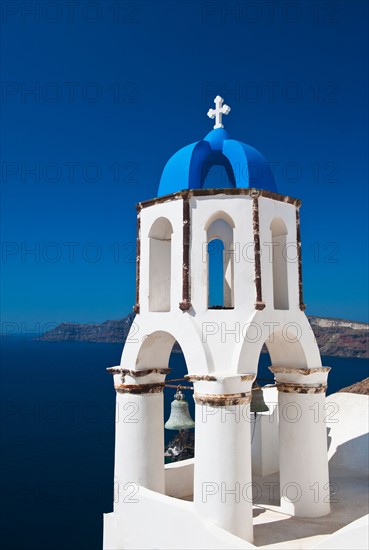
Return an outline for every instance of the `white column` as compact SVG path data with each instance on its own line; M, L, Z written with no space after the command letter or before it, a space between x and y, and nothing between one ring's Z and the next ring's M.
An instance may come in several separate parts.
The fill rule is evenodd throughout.
M165 373L168 369L150 369L143 371L132 371L118 367L113 367L110 371L114 376L114 384L116 391L116 426L115 449L114 488L114 511L118 509L123 502L135 502L138 496L139 486L161 493L165 493L164 464L164 428L163 393Z
M328 373L331 368L321 367L314 369L298 369L278 367L269 368L275 375L279 393L278 397L279 407L279 451L281 507L283 512L297 517L322 517L330 512L330 496L327 444L327 432L324 419L328 412L324 408Z
M250 413L251 387L255 375L246 375L223 378L212 376L208 377L194 376L189 378L194 382L196 410L195 449L194 493L194 504L197 512L229 532L250 542L253 542L252 508L251 448L250 435Z

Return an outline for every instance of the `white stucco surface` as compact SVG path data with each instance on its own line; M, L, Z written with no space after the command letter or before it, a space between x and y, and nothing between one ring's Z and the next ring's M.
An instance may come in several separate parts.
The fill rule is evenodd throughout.
M329 446L329 467L332 495L331 512L322 518L299 518L283 513L279 503L279 473L263 476L252 474L255 485L253 512L254 544L249 543L231 534L197 514L190 496L184 495L185 501L139 487L137 502L126 502L117 513L104 514L104 550L170 548L183 549L187 548L242 549L256 548L265 549L304 549L339 550L368 548L368 484L367 471L361 467L368 462L368 437L367 418L369 397L355 394L338 393L327 397L327 405L338 404L337 413L326 422L331 442ZM178 479L179 493L188 493L192 481L194 460L166 466L166 487L169 492L173 492L173 483ZM350 449L349 453L341 451L346 444ZM143 520L146 526L142 530Z
M350 548L354 548L358 550L367 550L369 546L369 514L344 527L331 535L326 537L313 548L324 550L336 550Z
M340 467L348 467L351 469L357 470L363 474L369 474L369 445L368 441L369 423L369 396L364 395L341 392L327 397L325 412L328 431L328 456L331 466Z
M182 196L142 207L140 215L140 245L137 312L114 375L119 415L116 422L115 485L118 490L113 513L104 515L104 549L111 550L131 548L252 548L251 540L259 548L312 548L341 529L368 513L366 480L367 468L367 397L350 394L336 394L325 401L325 386L329 369L322 368L318 346L300 301L296 205L286 198L222 194L216 195L191 196L187 205ZM194 390L196 406L195 459L191 462L163 467L163 388L172 347L176 341L181 346ZM260 415L255 425L250 417L251 385L257 374L259 358L264 342L268 349L278 388L266 388L266 400L274 402L269 414ZM226 297L220 309L209 308L209 293L207 244L212 239L222 239L227 258L223 272ZM273 256L273 242L279 247L286 242L288 260L279 254ZM254 241L260 237L260 255ZM183 228L189 228L190 242L184 242L188 235ZM352 532L361 533L360 523ZM134 408L134 422L128 414Z
M192 499L193 492L194 472L194 458L182 461L176 462L165 465L165 494L172 497L181 498L189 497Z
M183 257L183 200L179 199L153 205L142 209L140 236L140 314L136 318L122 355L122 365L134 369L141 340L157 330L166 331L173 335L182 347L190 374L196 372L226 372L230 374L238 372L256 372L262 345L266 342L274 365L315 368L321 366L320 356L313 333L305 315L299 308L299 299L296 224L296 207L292 204L263 197L259 197L260 248L262 297L266 307L261 311L256 310L254 239L253 216L253 199L249 196L227 196L221 194L213 196L197 196L190 199L191 236L190 249L190 271L191 309L185 315L178 307L182 297ZM227 274L228 282L232 280L232 299L233 309L208 310L208 271L207 242L214 238L218 238L224 241L226 261L232 260L232 275ZM287 293L288 309L275 309L273 275L273 240L271 227L274 220L286 226L286 248L282 255L286 260ZM171 250L170 257L171 269L162 273L165 267L150 270L150 247L161 251L168 248L170 242ZM152 240L153 230L159 220L166 220L172 231L164 234L162 244ZM150 306L150 285L162 289L163 299L155 298L158 310ZM197 360L190 359L196 352ZM166 262L160 260L161 267ZM275 281L276 289L280 285Z

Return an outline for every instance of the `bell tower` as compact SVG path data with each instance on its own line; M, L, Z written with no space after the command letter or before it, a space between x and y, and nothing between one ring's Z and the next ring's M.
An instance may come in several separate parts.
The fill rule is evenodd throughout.
M249 542L253 541L251 482L250 401L262 346L265 342L270 354L279 397L279 406L285 410L295 403L301 412L299 422L292 422L283 414L279 420L281 508L284 513L304 517L318 517L329 513L327 443L323 414L315 415L311 407L323 407L329 367L322 367L318 347L304 311L300 230L300 200L278 193L271 169L264 157L254 148L231 138L223 126L222 116L231 112L218 95L207 116L215 119L214 129L203 139L179 150L168 161L162 174L157 197L137 204L137 255L135 319L118 367L111 368L117 395L117 410L124 411L133 406L137 422L126 422L121 414L116 422L115 478L118 489L113 516L105 518L105 548L114 538L112 525L123 521L127 497L133 485L166 496L166 476L163 457L164 442L163 389L172 347L176 340L181 346L188 369L188 379L193 382L196 407L195 454L193 481L193 510L198 516ZM211 244L214 240L221 245L222 267L218 274L219 304L211 302ZM214 166L221 166L229 178L226 186L206 188L207 175ZM317 499L311 487L315 482L328 490ZM291 497L291 485L299 492L298 498Z

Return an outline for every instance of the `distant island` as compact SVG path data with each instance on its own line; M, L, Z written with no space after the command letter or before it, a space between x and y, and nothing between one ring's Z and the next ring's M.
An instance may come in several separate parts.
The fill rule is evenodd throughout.
M369 358L369 324L365 323L338 319L324 318L313 316L307 316L314 332L321 354L327 356ZM96 323L82 324L67 322L62 323L37 339L41 341L56 342L66 341L71 342L87 342L118 343L123 344L126 340L135 315L133 312L120 320L108 320L102 323ZM179 345L175 345L173 351L180 351Z

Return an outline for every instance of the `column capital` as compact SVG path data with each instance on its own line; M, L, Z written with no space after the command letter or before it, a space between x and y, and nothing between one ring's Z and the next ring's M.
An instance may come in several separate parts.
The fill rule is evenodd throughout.
M126 394L124 393L137 394L146 394L161 393L164 388L164 381L163 383L141 384L126 384L114 385L116 392Z
M221 407L237 405L251 403L251 392L242 392L235 394L207 394L199 393L195 391L194 394L194 400L196 404L212 406L213 407Z
M194 383L194 399L197 404L219 407L248 403L251 401L251 390L252 384L255 379L256 375L249 373L234 375L229 375L217 373L218 374L196 375L188 375L184 378Z
M274 367L272 366L268 368L274 374L278 391L286 393L313 394L326 392L327 387L327 377L331 367L301 368L282 367L278 366Z
M113 375L114 379L114 386L118 394L119 393L144 394L159 393L163 391L164 387L165 376L169 373L171 369L163 367L158 367L146 369L129 369L118 366L107 368L107 371Z
M277 383L277 390L284 393L313 394L325 393L327 388L327 384L313 385L294 384L290 383Z

